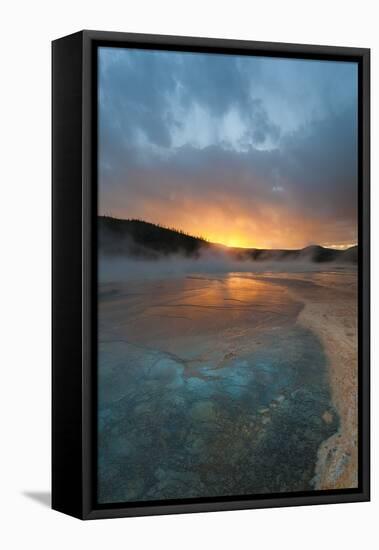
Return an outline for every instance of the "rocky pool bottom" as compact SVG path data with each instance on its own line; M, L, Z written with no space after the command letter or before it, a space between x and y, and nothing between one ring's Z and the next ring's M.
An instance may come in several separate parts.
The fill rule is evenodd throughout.
M244 274L227 274L218 276L189 276L177 279L102 284L99 290L98 434L98 502L103 503L227 496L313 490L318 448L321 443L338 431L339 419L332 405L327 373L327 359L318 336L296 322L303 304L294 300L279 280L267 281Z

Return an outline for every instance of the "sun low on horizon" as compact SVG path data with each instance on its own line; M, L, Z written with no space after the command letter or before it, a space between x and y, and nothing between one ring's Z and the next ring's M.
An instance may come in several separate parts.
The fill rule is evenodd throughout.
M101 47L99 54L99 213L110 212L113 217L124 219L139 219L184 231L212 242L231 247L274 249L298 249L314 244L343 250L357 244L357 68L355 63L329 62L276 58L120 49Z
M249 235L245 235L242 233L233 233L230 227L224 227L217 231L217 229L209 230L201 230L199 224L195 224L193 227L189 226L178 225L175 223L167 224L160 220L144 219L123 214L122 212L117 215L113 215L113 213L106 212L99 215L120 220L136 220L148 223L174 231L182 232L190 236L203 239L212 244L230 248L259 249L299 249L308 246L317 245L338 250L344 250L357 245L357 241L339 243L329 242L325 242L321 240L313 241L305 241L295 233L291 239L288 235L286 239L287 247L277 245L275 240L269 240L264 236L260 236L256 234L254 239Z

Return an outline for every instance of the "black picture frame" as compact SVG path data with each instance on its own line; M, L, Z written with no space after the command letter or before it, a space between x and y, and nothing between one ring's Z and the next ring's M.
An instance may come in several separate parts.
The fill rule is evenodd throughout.
M370 497L370 49L168 36L93 31L85 30L52 42L52 130L53 230L52 351L52 508L81 519L89 519L228 510L368 501ZM359 363L359 488L302 493L233 497L111 505L96 505L96 365L97 233L96 215L97 209L97 73L96 50L99 45L112 45L150 49L218 53L311 59L354 61L358 63L359 88L358 161L359 178L358 201L359 272L358 279L359 301L358 359Z

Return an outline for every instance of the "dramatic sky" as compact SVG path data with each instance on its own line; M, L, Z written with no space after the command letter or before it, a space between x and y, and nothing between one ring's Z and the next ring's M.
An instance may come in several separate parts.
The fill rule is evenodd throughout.
M318 243L327 246L345 247L357 243L357 66L352 63L151 51L116 48L99 48L99 213L122 218L136 218L177 228L228 245L267 248L296 248Z

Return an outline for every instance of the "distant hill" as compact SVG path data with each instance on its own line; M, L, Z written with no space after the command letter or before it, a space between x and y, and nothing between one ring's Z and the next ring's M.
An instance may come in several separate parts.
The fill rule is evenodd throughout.
M101 253L111 256L129 256L137 258L156 259L166 256L180 254L186 257L198 258L201 252L206 250L212 253L218 254L222 251L235 260L274 261L309 261L318 263L325 262L332 262L356 264L358 260L358 247L354 246L346 250L335 250L316 245L297 250L230 248L211 243L202 238L189 235L181 231L164 227L136 219L123 220L105 216L98 217L99 245Z
M99 241L100 250L107 255L127 255L137 257L143 257L152 259L173 254L181 254L188 257L197 257L201 249L210 246L208 242L201 238L192 236L183 232L135 219L127 220L123 220L105 216L98 217Z
M358 263L358 246L353 246L348 249L344 251L343 250L342 257L343 261L349 263Z
M256 249L235 249L237 255L241 260L246 259L250 259L264 261L290 261L294 260L303 261L311 261L317 263L337 261L340 263L357 263L357 245L346 250L339 250L327 248L317 245L313 245L297 250L282 250L278 249L274 250Z

